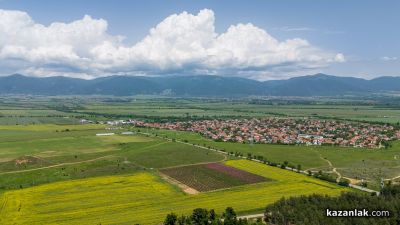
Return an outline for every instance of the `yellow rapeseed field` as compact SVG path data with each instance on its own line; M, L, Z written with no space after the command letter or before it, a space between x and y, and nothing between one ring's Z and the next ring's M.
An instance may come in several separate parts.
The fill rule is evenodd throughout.
M284 196L308 195L314 193L336 195L348 190L344 188L308 177L304 175L245 160L231 160L225 164L276 180L275 181L237 187L230 189L192 195L188 195L161 179L156 173L142 172L126 176L109 176L70 181L60 182L24 189L6 192L0 197L0 224L112 224L158 224L162 222L166 214L172 212L179 214L186 214L199 207L213 208L220 212L228 206L232 206L239 212L261 211L266 205L274 202Z

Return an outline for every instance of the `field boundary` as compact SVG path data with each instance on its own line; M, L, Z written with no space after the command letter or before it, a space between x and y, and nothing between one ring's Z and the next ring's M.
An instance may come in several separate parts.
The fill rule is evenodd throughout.
M201 192L197 190L184 184L181 182L165 174L160 171L158 171L161 178L168 182L169 183L177 186L184 192L191 195L200 193Z

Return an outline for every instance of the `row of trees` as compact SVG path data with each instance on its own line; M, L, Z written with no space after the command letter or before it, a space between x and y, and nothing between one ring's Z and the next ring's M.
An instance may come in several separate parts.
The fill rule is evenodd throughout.
M222 215L217 215L214 209L209 210L201 208L194 209L192 215L188 216L183 215L179 217L174 213L171 213L167 215L164 221L164 225L259 225L263 224L262 220L261 218L255 221L251 221L246 219L238 219L236 213L232 207L228 207Z
M282 169L290 169L293 171L301 172L302 168L302 167L299 163L297 166L287 161L285 161L281 163L272 162L268 160L263 156L259 155L252 155L251 153L247 153L247 159L252 160L254 159L268 165L278 167ZM312 173L312 172L308 170L308 175L322 180L334 183L338 182L337 183L342 186L349 186L349 184L348 180L342 179L341 180L337 182L335 177L331 176L330 174L319 171L316 173ZM241 157L243 156L243 154L239 152L230 152L229 154L234 156Z

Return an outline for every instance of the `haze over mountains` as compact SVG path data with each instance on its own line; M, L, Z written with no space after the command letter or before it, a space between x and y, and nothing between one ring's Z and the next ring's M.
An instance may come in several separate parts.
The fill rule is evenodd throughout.
M39 78L20 75L13 75L4 77L0 77L0 94L4 95L11 94L40 95L104 95L125 96L142 94L150 95L214 97L245 96L257 95L260 96L334 96L350 94L365 94L392 91L400 91L400 77L381 77L370 80L351 77L340 77L322 74L297 77L286 80L258 81L249 79L233 77L205 76L173 76L155 77L133 76L112 76L88 80L64 77L60 76L56 77Z

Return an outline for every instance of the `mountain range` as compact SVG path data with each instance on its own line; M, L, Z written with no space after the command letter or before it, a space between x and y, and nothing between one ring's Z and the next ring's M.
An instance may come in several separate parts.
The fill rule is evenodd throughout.
M18 94L29 95L46 95L50 96L61 95L111 95L116 96L149 95L186 96L209 97L268 96L338 96L351 94L364 95L371 93L387 92L392 91L400 91L400 77L381 77L369 80L351 77L342 77L320 74L296 77L285 80L258 81L249 79L234 77L208 76L210 75L198 76L170 76L156 77L134 76L111 76L88 80L74 78L70 78L59 76L42 78L30 77L17 74L8 76L0 77L0 95Z

